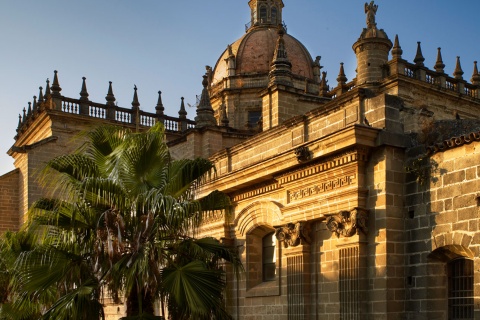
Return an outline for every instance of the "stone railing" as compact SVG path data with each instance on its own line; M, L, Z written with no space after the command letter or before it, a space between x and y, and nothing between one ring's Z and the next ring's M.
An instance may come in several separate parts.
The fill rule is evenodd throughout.
M120 123L136 125L138 120L138 125L145 127L152 127L157 121L163 122L166 132L182 132L195 127L195 121L187 119L183 119L164 115L159 115L154 113L150 113L142 110L135 111L134 109L124 108L116 106L109 106L105 104L96 103L91 101L83 101L79 99L75 99L61 96L62 97L52 97L52 107L63 112L92 118L109 120ZM33 110L24 111L23 117L20 117L17 131L20 131L28 121L36 116L42 109L42 102L34 106Z
M398 68L392 64L390 70L392 71L398 70L398 73L409 78L421 81L445 90L459 93L476 99L480 99L480 87L464 80L451 77L444 73L431 70L424 67L420 67L402 60L400 63L404 66ZM403 68L403 74L401 71Z

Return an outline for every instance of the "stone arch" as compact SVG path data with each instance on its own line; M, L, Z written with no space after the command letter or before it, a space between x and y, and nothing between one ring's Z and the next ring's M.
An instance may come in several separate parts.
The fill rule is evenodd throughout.
M445 233L434 236L432 240L432 251L428 257L436 259L443 261L449 261L461 257L472 259L475 257L475 253L470 247L472 240L472 236L460 231L456 231L451 233Z
M244 208L234 220L234 226L237 237L244 238L247 233L259 226L266 225L272 226L276 224L280 224L283 219L283 215L281 211L282 205L273 201L256 201Z

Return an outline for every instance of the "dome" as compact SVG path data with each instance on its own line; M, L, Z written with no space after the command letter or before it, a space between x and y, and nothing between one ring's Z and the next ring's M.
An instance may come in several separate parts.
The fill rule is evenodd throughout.
M278 37L278 29L273 27L261 27L251 29L242 37L231 45L232 52L236 57L235 62L236 64L235 75L243 75L267 74L269 73L275 50ZM288 58L292 65L292 74L311 79L313 79L313 61L311 56L307 50L300 41L289 35L285 34L283 38L284 40ZM222 54L218 60L214 68L212 82L215 84L227 77L228 73L226 60L229 56L228 48Z

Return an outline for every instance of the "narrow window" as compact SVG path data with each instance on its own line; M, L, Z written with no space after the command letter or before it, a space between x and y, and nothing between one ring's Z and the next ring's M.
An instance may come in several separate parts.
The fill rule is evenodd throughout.
M448 299L449 319L453 320L460 319L473 319L474 308L473 289L473 261L465 258L459 258L461 259L456 259L448 263Z
M274 232L272 232L262 238L262 269L263 281L271 281L275 280L276 272L276 257L275 248L276 240Z
M267 8L265 6L261 6L263 7L260 7L260 22L262 23L266 23L267 19Z
M272 7L271 10L271 23L275 25L278 24L277 19L277 11L276 7Z
M261 117L261 111L249 111L248 114L248 125L252 127L256 126L258 123Z

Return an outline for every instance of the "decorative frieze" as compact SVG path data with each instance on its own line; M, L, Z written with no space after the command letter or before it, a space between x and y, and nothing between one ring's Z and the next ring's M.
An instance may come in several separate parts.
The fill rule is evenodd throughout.
M366 235L368 231L367 225L368 215L368 211L360 208L356 208L350 211L342 211L337 214L328 217L325 222L328 229L330 231L337 234L337 237L343 236L344 237L350 237L354 235L359 233L360 229Z
M238 194L233 196L233 201L237 202L245 199L264 194L265 193L274 191L278 189L279 189L279 185L276 183L270 183L272 184L263 185L259 187L258 184L255 189L244 192Z
M283 243L285 248L297 246L301 244L308 244L311 242L309 234L310 232L310 225L304 221L300 222L294 223L289 223L283 226L275 227L276 231L275 230L275 235L278 241Z
M287 191L288 197L288 202L296 201L316 195L350 185L355 184L356 182L356 174L351 174L345 176L334 179L316 184L311 186L299 189Z

